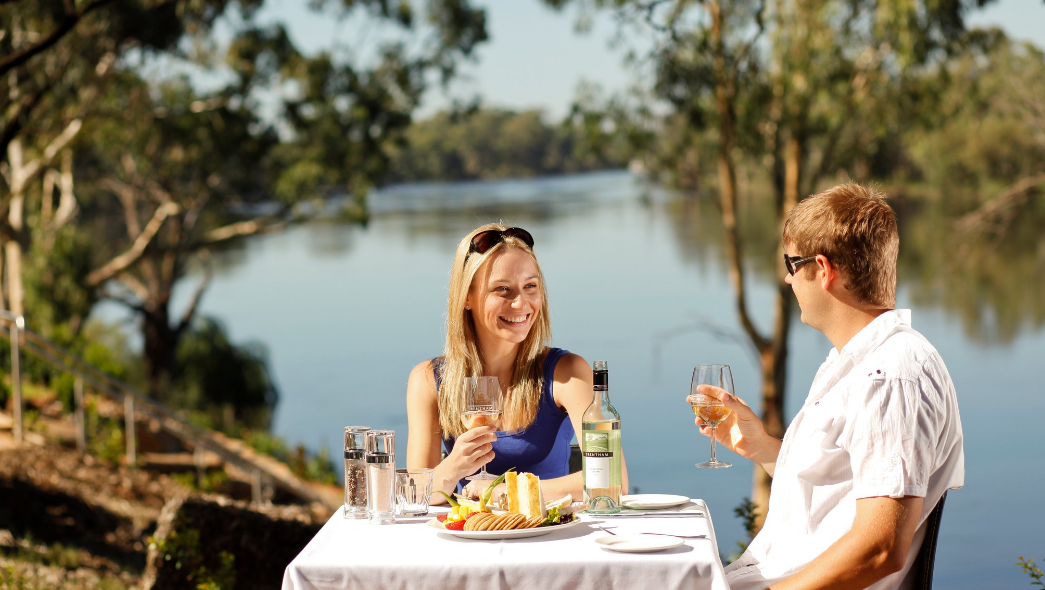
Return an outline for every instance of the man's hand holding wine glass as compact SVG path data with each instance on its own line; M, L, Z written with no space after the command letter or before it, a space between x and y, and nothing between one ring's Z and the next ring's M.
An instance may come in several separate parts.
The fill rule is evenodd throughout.
M721 388L710 385L698 385L695 390L699 393L721 400L724 405L732 411L715 429L717 442L741 456L759 462L771 475L782 442L767 433L761 420L744 401ZM700 427L700 433L710 437L712 430L698 415L695 419L695 424Z

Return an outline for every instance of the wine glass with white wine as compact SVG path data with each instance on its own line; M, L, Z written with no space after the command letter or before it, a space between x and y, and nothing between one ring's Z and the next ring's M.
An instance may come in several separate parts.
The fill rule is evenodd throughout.
M501 414L501 391L498 378L493 376L467 377L466 386L466 410L463 415L463 423L466 429L470 430L482 426L493 426L496 430ZM466 477L467 480L493 480L497 477L487 472L485 463L479 472Z
M699 385L709 385L720 388L733 395L734 387L729 365L715 364L712 365L699 365L694 368L691 384L691 391L687 399L696 415L711 428L710 437L710 460L694 465L698 468L720 468L731 467L731 463L720 461L716 459L716 431L718 424L725 420L730 414L731 410L723 404L721 400L697 391Z

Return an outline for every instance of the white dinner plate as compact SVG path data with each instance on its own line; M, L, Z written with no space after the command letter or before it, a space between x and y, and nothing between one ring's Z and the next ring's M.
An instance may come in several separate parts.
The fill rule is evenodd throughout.
M448 530L436 519L429 520L427 524L443 533L457 537L469 539L491 540L525 538L545 535L560 530L566 529L581 523L576 517L571 523L524 529L489 531L480 531Z
M678 495L656 494L634 494L621 496L621 506L631 509L650 510L668 508L678 506L689 502L690 498Z
M626 535L605 536L597 538L595 542L612 551L635 553L660 551L680 546L684 542L682 538L660 535L630 534Z

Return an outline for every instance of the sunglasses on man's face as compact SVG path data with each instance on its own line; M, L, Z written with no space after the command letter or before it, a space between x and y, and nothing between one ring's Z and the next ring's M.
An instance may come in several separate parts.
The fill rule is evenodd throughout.
M790 256L785 253L783 256L784 258L785 266L789 274L793 276L797 271L800 268L804 265L816 260L816 255L803 258L799 256Z
M530 248L535 244L532 235L524 229L515 227L511 227L504 230L486 230L475 235L470 242L470 246L469 253L474 252L482 254L501 242L510 237L516 238L522 241Z

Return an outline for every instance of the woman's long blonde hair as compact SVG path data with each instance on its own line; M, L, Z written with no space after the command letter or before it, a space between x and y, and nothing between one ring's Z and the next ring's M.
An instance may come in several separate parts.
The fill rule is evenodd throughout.
M447 332L444 355L436 360L441 379L438 395L438 406L440 425L444 437L458 437L465 431L462 421L466 400L465 378L484 375L484 362L477 341L474 321L471 310L465 309L468 294L475 276L484 265L500 252L510 249L518 249L531 257L537 270L538 281L542 302L527 336L520 346L510 384L500 384L503 391L501 429L509 431L519 430L531 425L536 416L544 383L541 356L551 339L551 328L547 295L543 275L532 249L516 237L505 236L503 241L483 253L469 251L473 236L488 230L504 231L509 227L501 224L488 224L474 230L464 237L459 244L454 259L449 286Z

